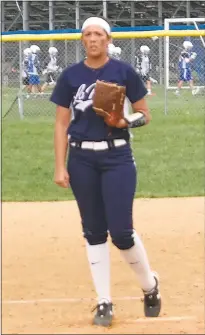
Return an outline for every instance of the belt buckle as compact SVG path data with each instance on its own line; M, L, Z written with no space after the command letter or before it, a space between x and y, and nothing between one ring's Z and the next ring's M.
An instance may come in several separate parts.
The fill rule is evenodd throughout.
M75 142L75 147L79 149L80 147L81 149L82 142Z

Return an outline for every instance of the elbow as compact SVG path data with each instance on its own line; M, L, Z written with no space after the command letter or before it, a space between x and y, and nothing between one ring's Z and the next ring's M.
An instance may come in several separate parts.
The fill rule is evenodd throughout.
M145 112L144 110L145 122L146 125L149 124L152 118L151 119L151 115L149 111L147 111Z
M69 125L66 123L61 121L60 123L60 121L56 121L55 126L55 130L60 133L65 135L67 134L67 130Z
M146 115L146 125L150 123L151 119L152 119L150 113Z

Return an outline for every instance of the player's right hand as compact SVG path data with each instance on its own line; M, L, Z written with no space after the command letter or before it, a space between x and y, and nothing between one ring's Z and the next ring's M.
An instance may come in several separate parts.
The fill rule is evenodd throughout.
M117 128L127 128L128 126L128 125L125 119L120 119L116 125L114 126Z
M54 178L54 182L59 186L64 188L68 188L69 186L69 175L66 169L66 168L62 167L64 168L57 168L55 169Z

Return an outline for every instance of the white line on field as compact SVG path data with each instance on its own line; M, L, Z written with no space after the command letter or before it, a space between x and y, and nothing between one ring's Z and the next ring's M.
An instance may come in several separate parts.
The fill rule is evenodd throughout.
M18 305L23 304L28 305L46 303L74 303L85 302L89 302L93 301L93 302L97 301L93 298L83 297L85 298L47 298L43 299L25 300L4 300L3 299L2 304L9 305ZM127 322L125 323L143 323L162 322L173 322L191 320L195 321L197 320L196 316L172 316L168 317L148 318L129 319L125 321ZM137 300L141 300L141 297L137 296L126 296L122 297L113 297L113 301L122 301Z
M93 301L97 301L93 298L47 298L43 299L39 299L27 300L20 299L22 300L4 300L3 299L2 304L32 304L51 303L76 303L86 301L86 302ZM141 298L142 297L125 296L123 297L113 297L113 300L120 301L136 300L140 300Z
M171 316L169 317L165 317L149 318L145 318L131 319L126 320L127 323L144 323L161 322L172 322L183 321L190 320L195 321L197 320L196 316Z
M196 321L197 319L197 317L195 316L180 316L182 317L176 316L173 316L169 317L165 317L151 318L147 318L131 319L123 320L122 324L124 325L126 324L130 324L145 323L143 324L162 322L172 322L189 321ZM70 334L74 334L74 332L71 333L65 332L67 333L62 333L61 331L61 335L65 334L66 335ZM74 331L74 329L72 330Z

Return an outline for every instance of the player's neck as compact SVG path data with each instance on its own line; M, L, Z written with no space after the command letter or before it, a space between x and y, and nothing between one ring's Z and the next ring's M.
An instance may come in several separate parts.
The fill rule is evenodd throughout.
M99 58L94 58L90 57L86 58L84 62L86 66L91 67L89 68L94 68L96 69L101 67L106 64L109 60L109 58L106 54Z

